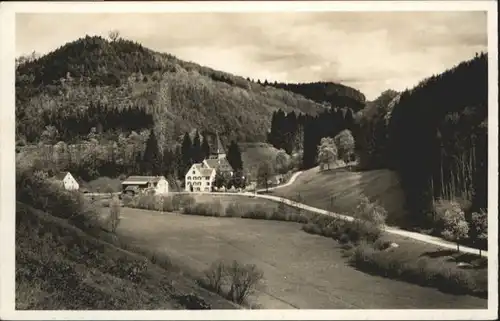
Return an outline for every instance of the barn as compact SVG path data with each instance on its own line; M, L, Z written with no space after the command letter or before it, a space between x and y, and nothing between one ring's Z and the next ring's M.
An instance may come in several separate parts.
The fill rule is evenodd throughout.
M169 188L168 182L164 176L130 176L121 183L122 187L122 192L125 193L135 194L139 192L154 191L154 194L163 195L168 194Z

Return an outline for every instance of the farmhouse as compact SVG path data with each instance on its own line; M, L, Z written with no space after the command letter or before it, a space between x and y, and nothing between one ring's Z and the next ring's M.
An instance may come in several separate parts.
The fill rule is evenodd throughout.
M233 176L233 169L227 160L226 155L218 134L216 134L216 139L215 148L208 159L204 159L202 163L193 164L186 174L185 177L185 191L192 192L211 191L215 180L216 172L226 173Z
M130 176L122 182L122 192L127 193L135 194L139 192L152 191L156 194L167 194L169 190L169 186L168 182L164 176Z
M76 179L72 176L70 172L63 172L57 174L53 177L53 181L60 184L67 190L78 190L79 188L79 184Z
M210 168L204 167L202 163L193 164L187 173L185 179L185 190L189 192L211 191L215 178L216 172L215 168Z

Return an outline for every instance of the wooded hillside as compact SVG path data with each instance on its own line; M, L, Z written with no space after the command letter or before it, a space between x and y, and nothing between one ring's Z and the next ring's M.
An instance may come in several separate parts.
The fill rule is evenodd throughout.
M37 142L48 125L53 125L57 131L54 139L69 142L78 140L89 133L92 127L96 128L99 135L105 134L115 141L119 133L153 127L160 144L167 144L178 140L184 132L194 129L217 131L225 141L264 141L273 111L280 109L288 112L295 111L313 115L323 109L321 105L291 92L250 82L241 77L218 71L176 58L171 55L155 52L135 42L119 39L109 41L101 37L87 37L68 43L46 55L36 59L26 59L16 67L16 128L18 141Z

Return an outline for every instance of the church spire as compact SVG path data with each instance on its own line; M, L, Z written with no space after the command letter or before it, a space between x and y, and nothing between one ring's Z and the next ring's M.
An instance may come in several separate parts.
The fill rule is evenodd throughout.
M225 158L226 156L226 154L222 144L219 136L218 131L216 131L215 146L214 153L215 155L213 156L217 156L218 159Z

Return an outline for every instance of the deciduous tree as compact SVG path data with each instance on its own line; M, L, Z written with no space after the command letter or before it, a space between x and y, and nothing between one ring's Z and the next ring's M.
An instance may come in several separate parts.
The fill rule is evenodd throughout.
M321 139L320 147L319 145L318 148L318 158L321 168L324 168L325 164L327 167L327 169L329 169L330 163L336 160L338 152L337 149L336 145L331 137L325 137Z

